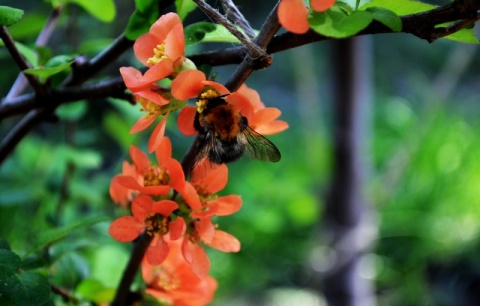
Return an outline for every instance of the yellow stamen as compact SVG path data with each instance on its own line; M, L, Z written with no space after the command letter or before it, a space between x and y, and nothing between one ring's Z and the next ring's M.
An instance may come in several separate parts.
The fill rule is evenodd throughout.
M161 61L169 58L165 52L165 43L164 43L156 46L153 50L154 56L153 56L147 60L147 64L149 65L153 65L157 64Z
M202 113L205 109L207 106L209 99L212 99L220 96L220 95L216 90L212 89L207 89L206 91L202 92L198 98L197 103L196 101L197 111L198 113Z
M165 169L158 167L151 167L144 175L144 184L143 182L144 187L153 186L167 185L169 183L170 179L168 174L165 170Z

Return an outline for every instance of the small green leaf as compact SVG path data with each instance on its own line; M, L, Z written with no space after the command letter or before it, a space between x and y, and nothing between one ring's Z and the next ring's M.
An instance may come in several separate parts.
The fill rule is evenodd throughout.
M6 6L0 6L0 26L5 26L7 27L12 25L18 22L22 17L25 11Z
M214 31L218 28L215 24L207 22L199 22L190 25L184 28L184 32L186 44L188 45L192 45L198 43L203 40L206 34Z
M3 281L13 276L19 268L21 264L21 261L19 256L9 250L5 249L0 249L0 288ZM1 293L1 288L0 291Z
M320 13L313 12L309 17L309 22L312 29L318 33L329 37L340 38L345 38L356 34L368 26L373 19L370 13L363 11L354 11L351 15L347 15L344 11L335 6L326 12Z
M9 32L12 37L16 40L23 40L27 38L31 38L36 37L43 27L44 27L47 17L45 14L35 13L29 13L24 15L21 21L9 27Z
M0 238L0 249L11 250L10 246L8 242L8 241L1 237Z
M158 2L154 0L136 0L136 9L130 17L127 25L125 31L125 36L130 40L135 40L143 34L148 32L151 25L159 18L158 7Z
M86 113L87 109L87 104L83 101L75 101L77 102L63 104L59 107L57 108L56 113L61 119L66 120L76 121L80 119Z
M97 280L91 279L85 279L76 287L76 292L81 295L84 299L92 301L98 304L107 302L113 300L115 293L115 289L106 287L104 284Z
M197 7L195 3L191 0L175 0L176 11L182 21L190 12L191 12Z
M37 67L38 65L38 56L36 52L32 49L20 43L16 42L15 45L20 53L32 66L33 67Z
M45 80L51 76L57 74L70 67L70 66L73 62L74 61L67 63L55 67L37 68L27 69L23 71L25 73L38 76L39 77L43 80Z
M478 44L480 43L474 32L472 28L465 28L452 34L444 37L443 38L458 42L465 43Z
M382 7L390 10L399 16L407 15L425 11L433 9L437 7L433 5L417 1L409 1L387 0L373 0L359 8L361 10L365 10L372 7Z
M38 273L28 272L23 272L25 273L16 274L0 283L0 294L15 303L16 305L21 306L44 305L50 301L51 297L51 293L50 286L46 277Z
M89 227L100 222L107 221L111 219L110 217L100 216L86 218L75 223L62 227L48 230L40 234L38 240L31 250L26 253L23 257L26 258L30 254L47 246L65 237L69 234L77 230Z
M392 11L388 9L380 7L371 7L366 9L366 11L371 13L373 19L378 21L390 28L392 30L396 32L400 32L402 29L402 21L400 17Z
M116 12L115 4L113 0L94 0L96 1L88 0L69 0L73 3L75 3L83 8L94 17L103 22L111 22L115 18Z

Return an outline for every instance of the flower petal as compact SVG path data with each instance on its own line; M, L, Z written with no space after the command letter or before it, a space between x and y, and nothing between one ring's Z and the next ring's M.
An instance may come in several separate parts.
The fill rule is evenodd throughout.
M171 90L172 96L179 100L185 100L189 98L193 98L198 96L202 92L204 85L202 82L206 80L206 77L204 73L198 70L187 70L181 72L172 82L171 86Z
M198 245L194 245L193 250L193 257L192 268L196 275L197 274L200 278L204 278L207 277L210 269L210 262L208 257L204 249Z
M251 104L248 100L243 94L236 92L234 92L226 97L225 100L230 104L236 107L244 117L246 117L249 123L252 119L253 121L254 113L253 108Z
M210 87L214 89L221 95L226 95L230 93L230 91L223 85L219 83L212 81L207 80L202 82L204 86L206 86Z
M152 243L148 248L145 255L148 263L152 265L160 265L167 257L169 252L169 248L168 244L164 241L162 237L156 238L159 236L156 236L152 242Z
M140 71L132 67L121 67L120 69L120 73L127 88L128 88L133 92L140 91L148 89L148 88L152 85L147 83L143 82L143 77Z
M183 218L179 217L177 217L177 219L173 221L171 221L169 225L170 233L170 239L173 240L177 240L181 238L185 232L186 228L185 220Z
M263 135L272 135L277 134L287 129L289 126L287 122L280 120L276 120L266 124L264 124L255 128L255 131Z
M224 164L222 164L208 172L207 176L198 181L193 180L197 177L192 175L192 184L196 185L200 185L204 191L210 194L214 194L225 188L228 181L228 167Z
M216 215L219 216L225 216L230 215L240 210L240 209L242 205L242 200L240 196L236 195L227 195L229 196L224 196L220 197L213 201L217 202L218 208Z
M194 122L197 111L196 112L196 107L192 106L186 106L181 109L181 110L179 114L177 124L180 131L183 135L188 136L192 136L197 134L197 130L194 127Z
M150 28L149 33L150 33L156 37L163 42L168 34L176 25L181 24L181 21L179 16L175 13L168 13L161 16Z
M145 219L149 216L152 211L153 204L154 202L150 196L144 195L139 195L133 200L132 205L132 212L134 217L138 220L144 222Z
M200 236L203 242L209 244L212 240L214 236L215 231L215 227L213 224L212 220L209 218L204 218L200 219L194 223L195 229Z
M132 134L145 130L148 127L156 120L156 117L155 116L151 116L147 117L148 116L141 116L143 117L139 118L137 122L131 128L129 133Z
M184 190L185 180L185 176L183 171L182 166L178 161L172 158L168 163L166 167L167 171L168 175L169 173L170 180L169 184L175 191L179 192Z
M224 252L236 252L240 251L241 245L237 238L225 232L220 230L216 230L212 241L209 245L214 248Z
M146 33L137 38L134 44L133 49L136 57L140 62L146 66L151 66L146 63L148 59L154 56L154 49L159 45L163 43L163 40L161 40L156 36L150 33Z
M249 125L253 128L254 128L263 124L273 121L278 118L281 114L281 112L279 109L272 107L268 107L270 108L265 108L257 110L254 115L253 120L249 122Z
M167 137L163 137L163 138L159 144L155 152L157 161L159 166L162 168L166 168L168 163L172 157L172 147L170 139Z
M183 190L180 193L187 204L192 210L197 210L201 208L202 206L201 201L200 203L199 197L195 189L189 182L185 182Z
M132 176L122 175L118 175L113 178L114 182L124 187L125 188L136 190L141 190L143 187L139 185L139 183Z
M178 204L175 202L171 200L163 200L156 202L153 204L152 211L153 213L157 213L162 215L165 217L169 216L174 210L178 209Z
M137 238L140 233L146 228L143 222L141 222L132 216L125 216L117 219L112 222L110 226L108 231L111 236L116 240L122 242L127 242L132 241Z
M241 84L243 85L239 88L238 92L242 94L248 99L252 106L254 110L255 111L259 109L261 109L265 107L264 103L261 101L260 96L257 91L253 89L248 87L246 84Z
M283 27L289 31L297 34L301 34L305 33L309 30L310 26L308 22L308 10L305 6L303 0L282 0L279 5L278 10L278 18L280 23Z
M156 104L161 106L169 104L169 100L161 95L158 91L161 90L156 86L154 86L148 90L136 92L135 95L143 98Z
M165 134L166 124L168 114L166 114L153 130L148 142L148 149L149 153L151 153L155 151L163 140Z
M154 195L158 196L160 195L164 195L168 194L170 190L170 186L168 185L160 185L156 186L152 186L142 187L139 191L146 194L150 195Z
M329 9L336 1L337 0L310 0L310 4L312 9L317 12L323 12Z
M131 144L129 152L132 159L135 165L135 167L138 173L143 174L150 166L150 161L147 155L137 147Z
M167 35L165 43L165 51L168 57L174 62L179 58L184 55L185 43L184 33L183 29L183 25L180 23L173 27Z
M184 257L185 261L191 264L193 262L194 258L194 250L195 244L191 242L188 236L185 236L182 242L181 248L183 257Z

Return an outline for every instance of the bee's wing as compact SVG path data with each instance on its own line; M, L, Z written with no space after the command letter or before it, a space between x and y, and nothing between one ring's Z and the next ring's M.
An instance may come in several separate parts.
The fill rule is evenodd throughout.
M269 140L260 134L255 131L247 125L243 125L243 134L246 140L246 148L245 152L249 157L257 159L261 161L277 162L280 160L281 156L280 152L276 146Z
M211 151L214 150L217 144L216 142L218 141L211 132L207 132L206 134L199 134L200 137L197 140L197 154L195 158L195 164L208 157Z

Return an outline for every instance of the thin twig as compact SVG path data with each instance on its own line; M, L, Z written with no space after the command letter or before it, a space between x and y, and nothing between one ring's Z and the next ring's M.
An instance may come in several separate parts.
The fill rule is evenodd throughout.
M63 7L62 6L52 10L42 30L38 36L35 42L35 46L45 46L50 38L52 34L57 22ZM21 72L17 77L6 97L6 101L12 99L20 95L25 88L27 81L26 77Z
M0 37L3 41L6 47L10 53L12 57L21 71L31 68L30 63L26 62L18 50L12 38L8 32L6 26L0 26ZM27 80L34 89L37 94L41 95L45 95L45 90L40 84L35 76L31 75L26 75Z
M254 42L257 46L263 50L265 49L273 38L275 34L280 28L280 26L277 15L278 2L267 17L257 37ZM241 64L237 68L226 83L225 86L231 91L235 91L243 84L257 66L254 63L255 58L252 58L252 54L247 54ZM259 60L266 61L264 65L266 67L271 63L271 59L267 56Z
M122 275L122 278L117 289L115 298L111 305L114 306L122 306L126 305L126 301L128 296L130 292L130 287L138 270L140 266L141 261L145 253L153 238L153 236L145 234L140 235L139 237L134 243L131 255L128 263Z
M93 84L88 84L80 86L64 88L60 88L49 93L43 98L53 103L57 103L62 104L76 101L84 99L90 99L90 100L113 97L130 100L131 95L124 92L126 88L121 77L117 77L112 79L98 82ZM0 120L10 116L21 114L32 109L37 105L41 104L38 97L34 94L26 94L11 100L6 101L2 104L0 104Z
M238 8L233 2L232 0L221 0L221 3L225 12L225 14L231 18L245 33L250 39L254 39L255 35L254 31L247 20L245 18Z
M265 51L258 47L255 43L251 41L230 22L227 18L222 15L208 4L202 0L193 0L204 13L211 18L216 22L222 25L243 44L249 49L253 57L258 58L266 56Z

